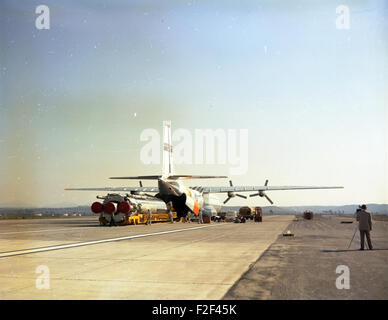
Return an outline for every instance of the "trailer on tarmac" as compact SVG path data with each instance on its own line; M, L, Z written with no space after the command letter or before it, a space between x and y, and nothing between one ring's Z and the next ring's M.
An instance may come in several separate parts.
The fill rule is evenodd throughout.
M254 220L256 222L262 222L263 217L262 208L260 207L255 207L255 211Z

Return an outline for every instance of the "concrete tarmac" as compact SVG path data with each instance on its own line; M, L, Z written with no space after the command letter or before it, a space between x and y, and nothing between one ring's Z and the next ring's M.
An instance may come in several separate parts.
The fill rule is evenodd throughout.
M69 217L58 219L8 220L0 221L0 299L199 299L221 299L233 285L277 238L286 228L295 216L265 216L263 223L248 222L244 224L226 223L216 223L201 225L194 223L156 224L145 226L100 227L96 217Z
M350 217L315 215L312 220L296 219L287 227L294 235L294 237L286 237L280 236L237 282L233 286L224 297L224 299L245 299L260 300L264 299L285 300L297 299L332 300L364 300L371 299L384 300L388 299L388 221L372 220L373 229L371 235L373 250L367 250L367 244L364 251L360 251L360 237L355 219ZM356 228L357 230L353 242L349 245Z

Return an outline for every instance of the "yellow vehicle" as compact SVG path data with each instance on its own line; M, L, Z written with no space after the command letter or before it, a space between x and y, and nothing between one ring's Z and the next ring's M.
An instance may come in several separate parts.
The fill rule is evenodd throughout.
M134 225L143 224L147 223L148 215L144 213L139 213L131 216L126 216L122 221L116 222L114 223L117 225ZM152 213L152 217L151 219L152 223L159 222L170 222L170 217L168 213ZM99 217L99 222L100 220L101 225L108 225L111 223L108 221L103 217ZM176 219L178 214L174 211L172 211L173 218Z
M253 220L253 219L255 215L256 211L255 207L246 206L239 208L239 215L240 217L244 217L245 219L249 219Z

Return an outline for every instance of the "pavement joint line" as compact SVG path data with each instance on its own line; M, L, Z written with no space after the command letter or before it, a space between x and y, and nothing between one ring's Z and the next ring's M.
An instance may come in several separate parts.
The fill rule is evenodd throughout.
M216 285L225 286L234 284L234 282L211 282L207 281L203 282L194 281L166 280L161 281L159 280L151 280L142 279L138 280L128 279L89 279L71 278L53 277L49 280L56 281L73 281L96 282L118 282L123 283L121 282L130 283L147 283L170 284L183 284L183 285L187 284L212 285ZM12 277L12 279L23 280L36 280L36 277ZM33 286L28 286L24 288L35 287Z
M96 225L96 226L88 227L78 227L68 228L52 229L34 230L20 231L4 232L0 232L0 235L7 235L25 233L30 233L49 232L53 232L69 230L82 229L95 229L100 226ZM151 225L158 225L165 224L164 222L156 222ZM133 225L131 227L141 227L144 225Z
M81 229L86 229L97 228L95 227L75 227L73 228L68 228L54 229L50 229L27 231L20 231L10 232L0 233L0 235L18 234L23 233L30 233L47 232L52 232L68 230Z
M187 231L200 229L219 226L228 225L226 224L214 224L212 225L195 227L191 228L187 228L151 233L136 235L122 237L91 241L61 245L45 247L38 248L32 249L18 250L0 253L0 258L37 253L41 252L58 250L71 248L90 245L119 241L127 240L145 237L174 233Z

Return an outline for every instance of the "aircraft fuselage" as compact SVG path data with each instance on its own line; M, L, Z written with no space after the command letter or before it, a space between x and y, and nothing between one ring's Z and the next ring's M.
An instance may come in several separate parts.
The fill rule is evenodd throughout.
M203 194L198 190L186 187L183 183L177 181L173 181L161 179L158 179L158 186L159 192L156 196L161 199L167 203L172 203L173 208L176 210L178 217L185 217L189 211L191 211L198 215L199 210L203 210L205 207L208 208L212 207L217 213L221 210L221 203L219 199L213 194L209 194L207 193Z

